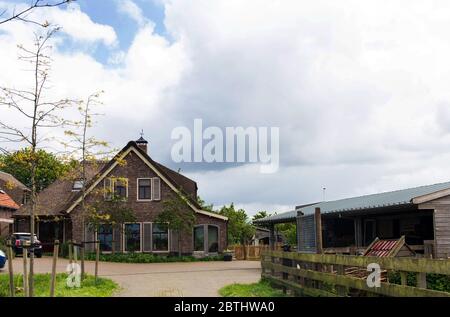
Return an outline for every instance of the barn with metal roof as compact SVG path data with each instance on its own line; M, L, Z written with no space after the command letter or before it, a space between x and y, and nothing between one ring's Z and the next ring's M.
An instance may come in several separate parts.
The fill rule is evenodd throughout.
M321 238L324 251L345 253L364 248L376 238L396 239L404 235L408 244L421 255L430 249L433 256L440 257L448 257L450 253L450 182L435 184L398 190L330 201L326 201L298 206L293 210L261 219L256 223L272 227L278 223L297 222L298 250L302 252L317 252L317 241ZM322 235L318 237L316 232L318 219L320 219ZM321 214L317 219L317 212Z

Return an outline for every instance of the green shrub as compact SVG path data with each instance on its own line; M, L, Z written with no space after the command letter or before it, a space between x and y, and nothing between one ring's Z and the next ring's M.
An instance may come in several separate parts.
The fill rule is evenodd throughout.
M159 255L143 253L116 253L114 254L100 254L100 261L108 262L131 263L156 263L179 262L193 262L218 261L222 261L224 256L211 256L199 258L192 256L183 256ZM86 260L95 260L97 254L93 253L88 253L84 256Z
M276 288L271 285L268 281L264 279L257 283L247 284L239 284L235 283L224 287L219 290L219 294L224 297L287 297L288 295L283 294L282 290Z
M450 292L450 276L437 274L426 273L427 284L427 288L433 290L441 291ZM401 284L401 280L400 273L392 271L394 272L389 272L389 282L396 284ZM407 286L416 286L417 282L416 274L412 272L407 272Z

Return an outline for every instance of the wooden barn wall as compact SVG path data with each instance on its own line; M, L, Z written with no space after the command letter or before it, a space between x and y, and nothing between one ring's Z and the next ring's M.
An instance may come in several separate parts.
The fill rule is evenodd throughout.
M434 219L435 241L435 253L438 258L445 258L450 257L450 196L447 196L419 205L419 209L434 209Z

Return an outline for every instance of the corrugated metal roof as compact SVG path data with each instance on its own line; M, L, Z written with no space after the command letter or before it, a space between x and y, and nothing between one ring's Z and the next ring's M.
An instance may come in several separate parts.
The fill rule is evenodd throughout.
M420 196L429 194L446 189L450 189L450 182L436 184L417 187L393 191L355 197L331 201L327 201L304 206L299 208L305 215L312 214L315 212L315 208L320 208L322 214L326 213L341 212L349 212L361 210L404 205L412 204L412 199ZM271 222L294 221L297 215L297 211L295 210L272 216L261 219L258 222Z

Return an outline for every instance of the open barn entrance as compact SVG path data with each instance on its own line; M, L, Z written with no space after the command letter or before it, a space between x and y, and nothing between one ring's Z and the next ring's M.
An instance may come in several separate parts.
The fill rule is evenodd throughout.
M430 210L419 210L415 209L407 212L395 210L387 210L371 213L361 213L358 215L347 216L339 214L322 215L322 226L323 246L330 252L337 248L351 247L365 249L375 238L384 239L398 239L404 235L408 245L412 246L417 253L423 253L425 244L434 240L433 212Z

